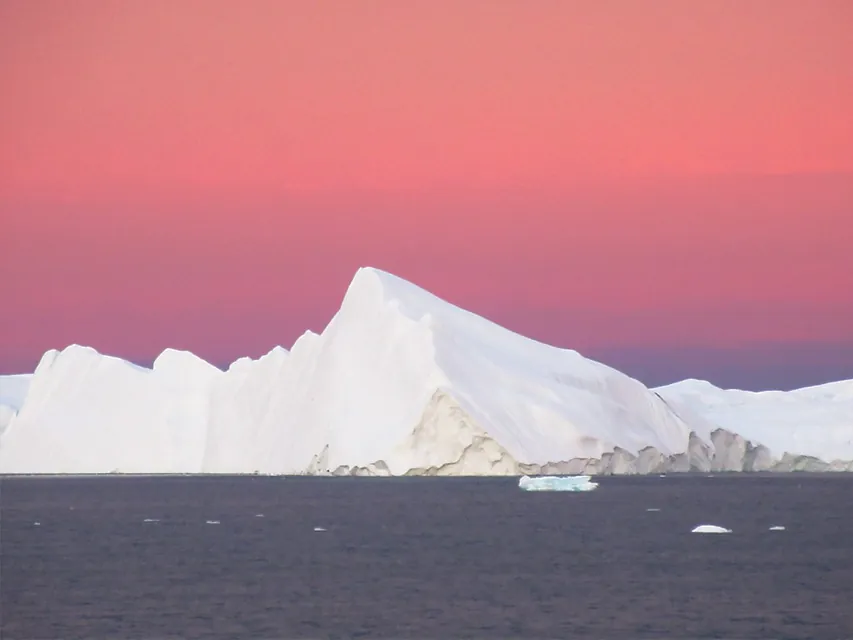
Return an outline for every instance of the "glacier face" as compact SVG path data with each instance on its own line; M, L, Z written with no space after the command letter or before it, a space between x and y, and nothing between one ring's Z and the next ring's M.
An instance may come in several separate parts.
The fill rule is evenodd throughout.
M5 430L0 429L0 472L9 473L273 473L404 474L639 473L673 470L746 470L772 468L786 452L823 458L851 438L850 386L795 391L799 419L777 430L770 408L778 412L790 394L772 395L751 414L737 414L742 392L714 391L693 380L652 391L624 374L572 351L536 342L450 304L404 280L376 269L362 268L353 278L339 310L322 334L304 333L289 350L278 347L259 359L240 358L224 372L185 351L166 350L149 370L78 346L46 353L25 390L16 392ZM788 468L802 468L805 462L788 459ZM826 435L826 448L814 444Z

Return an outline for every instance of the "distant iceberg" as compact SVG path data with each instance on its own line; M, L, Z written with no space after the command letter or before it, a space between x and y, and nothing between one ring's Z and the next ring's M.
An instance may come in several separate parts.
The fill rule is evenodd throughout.
M546 476L536 477L522 476L519 480L519 488L526 491L564 491L573 492L592 491L598 487L598 483L590 482L590 476L583 475L579 476Z
M699 525L692 530L692 533L709 533L713 534L728 533L732 533L732 530L727 528L716 525Z

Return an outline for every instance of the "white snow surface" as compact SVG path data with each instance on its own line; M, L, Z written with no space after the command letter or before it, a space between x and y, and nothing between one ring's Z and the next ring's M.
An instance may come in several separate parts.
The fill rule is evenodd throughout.
M20 374L16 375L0 375L0 439L22 406L27 395L32 378L32 374Z
M721 389L708 382L690 379L655 389L682 417L693 425L702 425L702 431L719 427L738 434L751 441L765 445L777 459L786 452L814 456L828 462L835 460L853 460L853 380L836 382L789 391L769 391L757 392Z
M90 348L73 345L61 351L49 351L42 358L33 376L25 402L0 441L0 471L7 473L168 473L200 469L207 426L207 413L210 382L222 372L188 352L166 350L157 358L152 369L146 369L117 358L102 355Z
M46 353L30 381L23 404L0 438L0 472L9 473L219 473L304 473L383 463L392 474L447 465L473 475L495 472L507 455L519 463L543 463L598 457L619 447L635 453L649 445L668 455L686 451L691 429L707 441L718 420L700 403L684 401L677 385L657 390L666 402L639 382L574 351L549 346L524 337L455 306L402 279L375 269L362 267L352 280L339 311L320 335L306 331L289 350L279 347L257 360L242 357L223 372L188 352L166 350L150 370L78 345ZM728 428L760 443L765 432L740 424ZM810 443L792 426L782 444ZM818 409L811 424L820 424L826 415Z
M19 374L17 375L0 375L0 405L6 406L16 411L20 409L26 397L32 378L32 374Z

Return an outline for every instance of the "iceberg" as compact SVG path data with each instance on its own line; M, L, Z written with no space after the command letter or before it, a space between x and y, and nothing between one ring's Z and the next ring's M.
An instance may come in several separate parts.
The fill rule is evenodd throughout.
M223 372L187 352L164 351L151 370L77 346L46 354L32 379L26 399L0 445L0 471L7 473L225 473L375 475L500 475L584 473L604 457L613 457L612 466L627 464L649 446L664 456L681 455L689 446L690 428L641 382L577 352L531 340L439 298L416 285L378 269L362 268L355 274L334 317L320 334L306 332L288 350L280 348L257 360L241 359ZM543 471L547 464L572 461L577 468Z
M167 348L148 369L77 344L45 354L33 375L0 377L0 473L220 473L402 476L425 475L537 477L533 483L548 487L548 476L561 477L561 491L579 475L666 473L670 471L853 470L853 437L853 380L791 392L751 393L719 390L708 383L689 381L651 390L641 382L573 350L555 347L524 337L382 270L364 267L355 274L336 313L321 333L306 332L287 349L279 346L258 359L240 358L224 371L190 353Z
M690 532L695 533L718 534L725 533L730 533L733 531L727 528L716 525L700 525L696 527Z
M522 476L519 480L519 488L526 491L553 491L582 492L591 491L597 488L599 483L590 482L590 476L582 475L578 476L544 476L536 477Z

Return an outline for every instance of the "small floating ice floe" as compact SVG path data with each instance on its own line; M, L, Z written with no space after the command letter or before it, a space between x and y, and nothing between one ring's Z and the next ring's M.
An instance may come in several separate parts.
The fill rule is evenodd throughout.
M692 530L692 533L731 533L732 530L719 526L715 525L699 525Z
M786 530L786 526L776 525L771 527L767 530L772 531L782 531Z
M314 526L313 531L318 532L324 532L328 530L322 527L315 527Z
M647 508L646 511L649 512L658 512L662 510L659 508Z
M207 519L206 524L213 524L217 525L221 523L220 522L219 520L208 520Z
M33 526L40 526L41 523L37 521L33 523Z
M264 514L255 514L254 518L255 517L257 518L261 518L265 517Z
M160 521L159 519L149 518L147 518L142 521L145 523L156 523Z
M558 491L577 492L592 491L598 487L598 483L590 482L590 476L585 475L575 476L544 476L530 477L525 475L520 478L518 485L520 489L527 491Z

